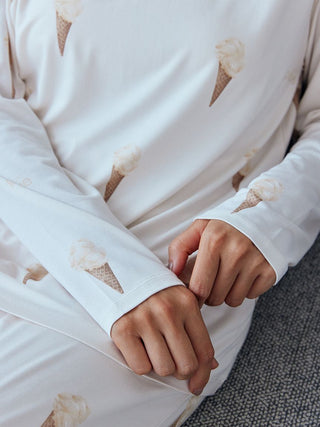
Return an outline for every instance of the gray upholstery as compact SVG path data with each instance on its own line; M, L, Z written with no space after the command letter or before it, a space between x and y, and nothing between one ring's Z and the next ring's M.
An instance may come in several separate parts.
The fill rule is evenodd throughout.
M239 354L229 378L214 396L207 398L193 415L184 423L183 427L209 427L280 426L287 427L320 426L320 236L308 253L298 265L290 270L277 286L273 288L259 299L255 311L251 328L246 341Z

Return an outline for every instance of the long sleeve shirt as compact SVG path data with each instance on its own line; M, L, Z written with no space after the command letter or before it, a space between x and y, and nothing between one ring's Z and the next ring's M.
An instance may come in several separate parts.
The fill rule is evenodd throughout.
M319 231L320 215L319 161L320 157L320 1L307 0L233 1L186 0L125 1L63 0L44 2L36 0L3 0L0 4L0 30L2 47L0 51L0 218L47 271L82 305L107 333L117 319L153 294L167 287L184 284L166 267L168 243L196 218L216 218L230 223L251 239L273 267L279 280L290 265L297 263L311 245ZM300 137L290 152L285 155L295 124ZM298 105L299 92L304 95Z

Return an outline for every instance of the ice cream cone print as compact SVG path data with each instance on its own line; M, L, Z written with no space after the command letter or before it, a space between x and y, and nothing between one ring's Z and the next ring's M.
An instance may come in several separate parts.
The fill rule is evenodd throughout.
M25 276L23 280L23 284L27 284L27 281L30 280L39 281L43 279L48 273L48 271L40 264L35 264L28 268L27 269L28 273Z
M303 81L302 83L302 78L301 76L296 90L296 91L294 95L293 102L297 110L299 106L302 93L302 89Z
M82 10L81 0L56 0L56 24L58 43L61 56L63 56L66 42L70 29L76 17L81 14Z
M258 194L256 194L254 189L250 189L248 193L247 194L246 200L237 208L233 211L234 213L237 212L241 211L241 210L256 206L258 203L262 201Z
M71 27L72 23L67 21L56 12L56 19L57 33L59 49L61 54L63 57L65 45L69 31Z
M123 294L123 290L114 274L111 269L107 262L105 264L99 267L94 268L85 270L86 271L99 280L102 281L109 286L110 286L115 290L122 294Z
M259 203L263 201L273 201L277 200L283 189L282 185L277 181L273 179L266 179L255 182L252 187L247 193L246 200L239 205L232 213L235 213L245 209L254 207Z
M122 148L114 153L114 161L111 176L107 184L105 189L104 198L105 202L107 202L123 178L133 171L137 166L141 156L141 153L139 147L132 145L127 145Z
M118 171L114 165L113 166L111 176L105 189L104 198L105 202L107 202L125 175L123 175Z
M219 66L218 73L214 90L210 102L209 107L211 107L216 100L220 95L225 88L234 77L242 70L244 66L245 48L243 43L239 40L234 38L230 38L219 43L216 47L216 52L219 62Z
M42 427L76 427L87 419L90 414L90 411L86 402L81 396L72 395L67 393L60 393L56 398L53 405L53 409L47 418L41 426Z
M72 244L70 252L70 263L73 269L87 272L97 279L103 282L119 293L123 294L124 292L116 277L108 264L105 251L101 248L96 247L94 243L85 239L81 239Z
M238 192L241 183L245 176L241 174L241 172L239 171L233 176L232 181L232 185L236 192L237 190Z
M51 411L51 412L47 418L41 426L42 427L56 427L56 424L54 418L54 411Z
M9 60L10 68L12 72L14 67L13 61L13 58L11 44L9 37L8 35L7 37L7 43L6 43L8 48ZM13 100L15 97L16 92L15 90L14 81L12 78L11 85L11 96Z
M251 172L251 160L257 152L257 148L256 150L255 148L251 150L244 156L246 162L244 166L233 176L232 181L232 185L236 192L237 190L238 192L241 183L244 178Z

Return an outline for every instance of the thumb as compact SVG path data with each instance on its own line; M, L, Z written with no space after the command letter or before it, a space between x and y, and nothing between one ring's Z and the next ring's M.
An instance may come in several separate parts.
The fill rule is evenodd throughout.
M202 234L209 220L204 220L200 219L195 221L183 232L174 239L169 246L168 251L168 264L170 269L178 276L180 275L183 270L187 260L189 256L198 249L201 237Z

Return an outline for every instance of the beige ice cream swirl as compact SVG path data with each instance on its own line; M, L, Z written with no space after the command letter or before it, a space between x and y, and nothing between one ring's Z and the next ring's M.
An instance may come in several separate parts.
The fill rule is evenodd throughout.
M253 190L254 194L262 200L265 201L274 201L278 199L283 190L283 187L281 183L274 179L263 179L257 181L251 186L251 190Z
M136 168L141 157L141 152L139 147L132 145L128 145L123 147L114 153L114 164L113 162L115 168L122 176L126 176Z
M244 67L245 50L245 46L240 40L233 38L229 38L219 43L216 47L216 51L219 62L226 73L232 78L236 76Z
M81 0L56 0L55 4L56 8L56 11L61 18L68 22L73 23L76 18L81 14L83 9Z
M90 411L86 402L85 399L80 396L72 395L68 393L60 393L56 398L54 402L53 408L54 414L54 419L56 427L75 427L79 424L85 421L90 414Z
M77 270L83 271L84 270L89 270L94 268L98 268L102 266L107 262L106 255L105 251L101 248L96 247L94 243L88 240L84 239L80 239L72 244L70 251L70 261L71 267Z

